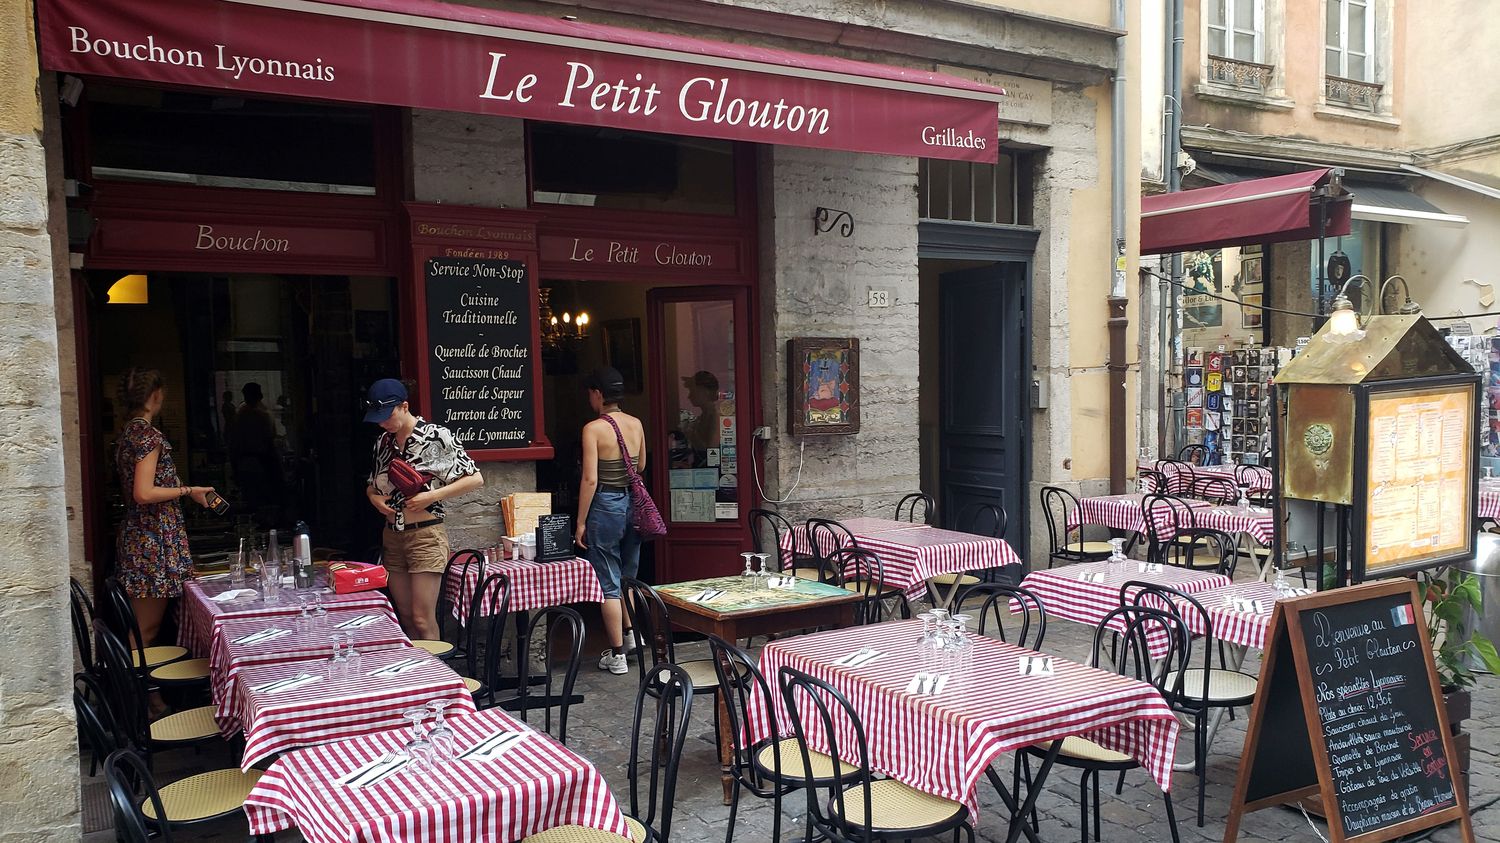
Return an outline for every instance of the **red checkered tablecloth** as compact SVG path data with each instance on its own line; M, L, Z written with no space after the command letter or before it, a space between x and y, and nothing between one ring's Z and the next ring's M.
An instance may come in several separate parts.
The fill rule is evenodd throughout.
M1050 618L1059 618L1097 627L1107 614L1121 605L1121 588L1128 581L1140 581L1164 585L1184 593L1193 594L1232 584L1232 580L1220 574L1164 565L1159 570L1146 569L1148 564L1135 560L1120 563L1120 570L1112 570L1111 563L1103 561L1032 571L1022 580L1022 586L1030 590L1042 601ZM1166 643L1159 630L1150 630L1156 633L1148 635L1153 655L1159 657L1165 650ZM1084 574L1104 574L1102 582L1090 582L1082 579ZM1124 623L1118 616L1109 627L1116 631L1123 631Z
M1139 493L1128 494L1080 498L1078 506L1068 513L1067 526L1069 530L1084 525L1097 525L1127 532L1144 533L1144 518L1141 506L1146 495ZM1156 518L1158 531L1164 531L1171 525L1165 513L1165 504L1159 503ZM1195 513L1210 505L1204 501L1186 499L1185 502ZM1196 523L1187 517L1180 515L1178 521L1181 526L1186 527Z
M362 655L359 670L330 678L325 662L292 662L245 669L236 675L238 707L220 727L226 733L242 730L246 736L241 768L247 770L262 760L291 749L331 742L403 725L402 711L442 698L452 702L444 716L460 716L475 712L474 703L462 679L439 659L418 648L393 648ZM289 679L305 674L320 678L284 691L261 692L254 689L275 681ZM406 659L420 659L420 666L386 678L371 673Z
M977 784L987 769L1002 753L1076 734L1138 759L1164 790L1171 787L1173 752L1180 725L1163 699L1151 685L1055 657L1052 677L1021 676L1019 657L1036 653L976 635L972 668L963 676L953 676L942 695L917 699L905 691L922 664L916 647L920 634L920 622L896 622L796 637L771 643L760 654L760 668L772 683L779 683L778 672L783 666L799 669L833 685L853 704L866 733L873 768L920 790L975 806ZM838 667L832 663L864 647L881 651L881 658L857 668ZM769 721L758 694L751 713L751 729L756 739L769 737ZM808 717L809 739L820 751L829 748L826 738ZM783 732L791 732L791 722L777 693L777 721ZM837 735L841 747L854 746L853 730Z
M316 628L299 628L294 617L256 618L221 622L216 625L209 663L211 684L217 716L221 722L240 706L233 679L240 671L257 666L328 658L331 654L330 635L337 625L364 614L374 615L378 619L369 625L349 630L356 649L363 653L388 648L409 646L410 642L397 623L385 613L372 609L365 612L351 611L329 612ZM247 644L235 642L254 633L271 628L291 630L288 634L270 640Z
M188 649L193 658L207 658L210 654L215 622L260 617L291 616L298 614L300 607L288 591L283 593L279 602L273 605L265 605L258 594L221 603L211 599L231 589L229 577L215 578L190 580L185 586L183 598L179 603L178 645ZM338 609L383 609L394 620L395 616L385 595L377 591L337 594L330 591L319 591L323 605L331 611ZM246 587L259 588L258 582L252 578Z
M1270 545L1273 539L1274 525L1274 512L1268 509L1263 510L1252 507L1213 506L1193 511L1197 527L1224 531L1233 534L1244 533L1249 535L1262 545Z
M494 708L450 719L460 752L503 730L528 732L525 740L493 761L476 762L455 760L428 772L408 767L368 788L354 789L339 785L339 779L398 749L409 737L410 729L392 729L289 753L272 764L244 801L251 834L271 834L295 826L309 843L469 843L473 841L514 842L557 825L581 825L630 838L620 808L600 773L586 759L506 713Z
M1478 483L1478 500L1477 513L1480 518L1500 520L1500 480L1494 481L1482 479Z
M1228 585L1192 594L1208 614L1215 638L1224 642L1249 648L1263 649L1272 617L1271 604L1286 597L1279 594L1273 584L1258 581ZM1232 602L1234 598L1265 601L1268 611L1261 613L1236 611ZM1202 616L1197 611L1186 611L1183 616L1192 634L1201 636L1207 632Z
M1021 564L1021 560L1008 543L1001 539L876 518L854 518L840 523L850 530L859 546L874 551L881 561L885 585L899 588L914 600L926 591L926 580L937 575ZM805 526L799 526L781 538L783 549L803 550L811 546ZM830 544L830 532L822 532L819 539L825 544ZM826 555L838 549L830 545L819 549Z
M576 557L555 562L508 560L485 563L485 575L504 572L510 579L509 612L526 611L583 602L603 602L603 593L597 575L588 560ZM453 604L452 616L467 625L472 596L481 582L480 564L471 563L464 570L463 589L467 599L461 599L457 591L460 586L457 579L449 581L447 597ZM481 616L491 615L495 609L487 598L480 609Z

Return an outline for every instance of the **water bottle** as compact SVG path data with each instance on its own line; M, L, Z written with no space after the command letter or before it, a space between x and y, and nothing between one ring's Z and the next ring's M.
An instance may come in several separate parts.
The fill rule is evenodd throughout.
M267 543L268 543L266 560L272 562L281 562L279 555L278 532L276 529L269 529Z
M296 526L296 534L293 540L293 568L295 587L300 590L310 588L313 583L313 568L310 537L308 533L308 528L305 522L299 521Z

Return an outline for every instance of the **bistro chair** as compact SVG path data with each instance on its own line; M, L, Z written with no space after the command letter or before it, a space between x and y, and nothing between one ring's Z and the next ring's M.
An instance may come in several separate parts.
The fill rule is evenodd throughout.
M220 739L219 727L214 718L215 707L211 705L188 709L154 720L150 716L146 682L133 667L131 656L122 641L102 623L96 623L96 646L103 671L103 684L109 706L127 746L145 754L188 746L195 747Z
M486 576L472 595L465 644L467 674L462 677L478 708L489 708L496 704L496 692L502 685L501 674L502 641L508 622L511 591L511 582L508 575L499 572ZM475 632L480 621L479 611L486 602L492 609L488 617L482 666L476 671L479 660ZM524 652L518 649L517 658L524 661Z
M859 714L846 698L828 683L794 668L782 667L779 673L780 691L803 757L803 787L807 795L807 834L845 843L924 838L954 832L973 842L968 809L960 803L937 797L890 778L875 779L870 769L868 742ZM827 757L849 765L852 773L835 783L817 777L808 734L825 735L829 746ZM826 804L822 791L829 791Z
M1201 571L1212 571L1233 579L1239 555L1239 538L1225 531L1210 528L1194 527L1183 529L1177 537L1184 543L1178 558L1182 566L1189 569Z
M1157 462L1157 470L1163 474L1166 482L1164 487L1155 490L1159 493L1183 497L1190 497L1195 494L1197 487L1197 477L1193 464L1182 460L1164 459Z
M961 603L965 591L983 582L993 582L1006 575L999 567L991 567L979 571L939 574L926 580L928 596L933 605L943 607ZM961 508L956 523L956 531L975 535L984 536L1003 540L1008 528L1008 516L1002 506L982 501L972 501Z
M1183 661L1180 677L1168 677L1164 695L1174 710L1194 718L1195 773L1198 779L1198 827L1204 827L1206 772L1210 715L1213 709L1229 709L1251 705L1258 690L1258 678L1247 673L1211 666L1214 643L1212 620L1203 605L1195 597L1169 587L1146 582L1127 582L1122 588L1122 595L1132 589L1137 589L1132 599L1134 606L1169 612L1179 618L1184 629L1203 628L1203 663L1201 668L1191 668L1191 652ZM1187 624L1187 617L1193 617L1197 623Z
M982 604L977 612L979 635L997 639L1023 648L1040 651L1047 629L1047 611L1044 603L1030 590L1021 586L998 583L985 583L968 590L964 600L983 599ZM1019 625L1019 629L1009 636L1004 625L1007 619L1012 619L1012 626ZM1020 608L1019 612L1013 612L1013 608Z
M98 669L95 659L92 638L92 631L95 614L93 604L80 582L75 578L70 577L70 620L76 652L82 671L86 673L96 673Z
M1204 444L1192 444L1184 445L1179 451L1177 455L1177 460L1200 466L1206 462L1208 451Z
M559 742L566 744L569 709L572 704L582 700L572 694L580 665L585 633L584 619L576 610L565 606L554 606L534 614L518 644L516 660L517 672L516 697L502 702L501 709L518 712L522 720L529 720L527 712L540 709L543 713L545 730L556 736ZM532 655L534 645L540 645L539 656L543 664L537 694L532 687ZM554 673L556 656L560 652L565 654L560 678ZM554 708L557 712L558 729L554 734L552 726Z
M129 749L120 749L113 752L105 762L105 775L115 816L117 836L132 843L144 843L149 840L171 842L171 829L183 829L220 820L243 811L244 802L264 772L255 768L246 773L232 767L198 774L158 788L146 763L139 754ZM270 835L255 835L253 841L271 841Z
M912 523L931 524L936 513L936 504L932 496L922 492L906 494L897 502L895 520Z
M1142 522L1147 540L1147 560L1167 564L1190 548L1201 542L1202 538L1196 532L1197 526L1192 506L1183 498L1167 494L1154 493L1144 497L1142 501Z
M1137 492L1144 493L1164 492L1168 483L1165 476L1160 470L1149 468L1141 468L1138 472Z
M781 840L782 797L803 786L808 773L803 767L802 746L796 737L783 737L776 711L776 699L753 657L743 650L711 634L708 638L720 685L726 695L729 733L732 739L732 760L733 782L725 843L732 843L741 790L746 790L760 798L773 800L773 841ZM854 769L835 769L834 758L813 750L807 754L813 764L812 777L823 786L853 779ZM758 742L750 741L749 723L757 702L766 720L768 737Z
M104 582L103 619L110 629L129 648L134 669L162 684L196 684L206 686L209 675L208 659L189 659L186 648L173 645L149 646L143 640L137 618L129 597L115 577L107 577ZM177 662L186 663L159 676L157 672L165 666Z
M465 625L453 617L455 606L469 604L469 587L468 570L470 565L476 565L483 579L483 554L475 549L464 549L452 554L445 566L440 583L436 608L436 617L439 635L438 639L412 639L411 644L447 662L460 658L467 658L471 677L473 669L472 647L463 646L472 643L472 634L465 634L477 621L477 616L471 612ZM454 627L451 637L449 632L450 620Z
M830 582L828 560L834 552L846 547L858 547L858 540L849 529L837 520L818 518L810 518L806 523L806 533L816 563L815 567L820 581Z
M1188 661L1191 638L1181 618L1173 613L1131 605L1113 609L1096 626L1090 666L1115 672L1150 684L1166 698L1171 690L1180 689L1182 672ZM1123 773L1141 766L1136 759L1078 736L1069 736L1062 739L1056 764L1083 771L1079 789L1080 805L1080 825L1083 843L1088 843L1090 806L1092 810L1094 841L1101 841L1099 779L1101 772L1116 772ZM1051 746L1032 745L1017 753L1017 763L1021 764L1028 791L1032 786L1030 758L1045 758ZM1113 638L1116 634L1108 628L1117 618L1124 623L1113 661L1102 659L1106 636ZM1170 791L1163 793L1173 843L1181 843ZM1165 637L1167 649L1160 659L1153 660L1148 639L1154 637ZM1032 818L1033 830L1037 828L1037 815L1033 809Z
M796 546L800 543L792 525L786 518L774 511L758 508L750 510L749 517L753 550L758 553L767 553L775 555L778 561L777 570L802 575L803 568L812 573L805 578L816 578L817 563L816 558L810 549ZM783 547L783 542L793 544L791 548ZM802 539L807 539L804 532Z
M911 618L910 607L901 589L885 585L884 566L877 553L871 549L854 546L842 548L831 554L826 562L828 579L823 580L838 585L848 591L862 595L863 600L856 608L856 625L869 625L893 619L898 609L903 618ZM887 605L890 601L895 603L894 608Z
M1239 496L1239 489L1231 479L1223 476L1206 474L1197 478L1195 483L1194 496L1216 505L1227 506L1236 504Z
M653 684L649 681L663 665L676 665L690 679L693 692L716 694L718 690L718 679L711 659L678 661L668 608L654 588L638 580L627 577L622 582L622 597L636 643L635 653L643 684Z
M1082 525L1071 528L1067 526L1070 513L1079 507L1078 498L1065 489L1054 486L1044 486L1040 492L1043 513L1047 526L1049 541L1048 568L1052 567L1059 560L1069 564L1107 559L1114 550L1107 541L1086 541L1082 539ZM1070 538L1076 530L1079 536L1077 540Z
M1270 508L1274 507L1274 497L1272 493L1273 478L1272 469L1262 465L1237 465L1234 472L1236 484L1246 489L1246 496L1252 506Z
M693 682L681 667L664 663L658 667L652 682L641 682L637 690L627 772L630 788L630 808L625 820L634 843L669 843L678 773L682 751L687 739L694 693ZM564 824L525 838L524 843L622 843L618 836L597 829ZM646 717L647 699L656 701L651 718ZM645 800L640 797L643 784L648 788Z

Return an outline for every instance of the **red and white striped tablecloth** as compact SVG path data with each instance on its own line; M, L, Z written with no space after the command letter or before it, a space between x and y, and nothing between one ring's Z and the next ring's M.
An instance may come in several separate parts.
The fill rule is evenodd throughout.
M509 612L526 611L583 602L602 602L604 598L598 576L586 559L576 557L554 562L511 560L484 563L484 576L502 572L510 578ZM481 583L480 564L471 562L464 570L463 579L450 580L446 596L453 604L452 616L462 624L467 624L472 596ZM494 609L488 597L480 608L481 617L493 614ZM463 590L463 600L457 592L461 582Z
M1209 491L1210 484L1222 490L1222 484L1211 482L1215 480L1227 480L1235 489L1241 485L1236 478L1234 466L1214 465L1211 466L1193 466L1194 494L1202 494ZM1263 467L1256 467L1245 473L1245 487L1251 492L1270 492L1272 484L1271 469ZM1149 476L1141 480L1141 490L1145 492L1155 491L1153 482ZM1159 462L1151 466L1158 471L1163 471L1164 465Z
M1194 518L1197 527L1224 531L1232 534L1243 533L1247 534L1263 545L1270 545L1273 539L1274 525L1274 512L1269 509L1260 509L1252 507L1218 506L1212 506L1194 510Z
M299 613L300 607L289 590L283 593L277 604L267 605L259 597L257 580L245 586L257 589L257 595L218 603L212 598L232 589L228 576L222 578L190 580L185 586L183 598L179 604L178 645L188 649L193 658L207 658L210 654L215 622L231 620L262 617L293 616ZM388 599L378 591L337 594L330 591L318 591L324 607L332 611L338 609L383 609L394 621L395 617Z
M885 585L898 588L912 598L920 597L926 591L926 580L936 575L1022 564L1021 560L1008 543L1001 539L876 518L854 518L840 523L850 530L859 546L874 551L880 558ZM798 526L782 538L782 549L804 549L810 546L805 526ZM820 531L820 542L829 543L830 533ZM833 552L837 547L830 546L819 548L825 555Z
M293 662L243 669L236 676L238 707L218 724L226 735L242 730L246 739L241 768L246 770L270 756L297 748L350 738L410 723L402 717L402 711L443 698L452 702L444 717L461 716L475 712L475 705L462 679L439 659L418 648L393 648L362 655L360 669L331 678L325 662ZM305 673L321 678L285 691L259 692L256 687ZM408 658L421 660L420 666L391 677L371 676L374 671Z
M327 614L316 628L299 628L294 617L256 618L221 622L216 625L209 663L214 703L221 718L238 707L233 679L238 672L250 667L327 658L332 654L330 636L336 625L360 616L358 611L340 611ZM367 626L348 630L356 648L361 652L409 646L410 642L397 623L378 610L372 609L365 612L378 618ZM288 634L270 640L247 644L236 643L239 639L270 628L291 630Z
M771 643L760 654L760 669L776 685L781 667L797 668L831 684L853 704L866 733L873 768L920 790L975 807L977 783L1000 754L1075 734L1138 759L1164 790L1171 787L1172 761L1179 724L1161 695L1149 684L1054 657L1054 677L1021 676L1019 657L1036 653L976 635L972 667L964 675L952 676L941 696L917 698L905 692L922 663L916 645L920 637L920 622L896 622L796 637ZM770 728L763 701L756 694L750 720L755 739L769 737ZM849 669L832 664L865 646L883 653L868 665ZM811 717L803 719L814 747L826 751L829 742ZM793 726L779 694L775 696L780 731L788 733ZM840 747L854 747L853 731L838 720Z
M1120 570L1112 570L1109 562L1103 561L1032 571L1022 581L1022 586L1030 590L1042 601L1050 618L1059 618L1098 627L1108 613L1121 606L1121 589L1127 581L1139 581L1160 584L1190 595L1229 584L1233 581L1220 574L1165 565L1158 570L1143 570L1147 563L1131 560L1120 564ZM1159 656L1165 652L1166 638L1154 628L1148 636L1153 656ZM1104 573L1102 582L1089 582L1082 578L1086 574ZM1125 623L1118 616L1110 624L1111 630L1122 631Z
M1480 518L1487 519L1500 520L1500 480L1481 479L1478 483L1478 500L1477 513Z
M1208 614L1215 638L1224 642L1249 648L1263 649L1272 618L1271 604L1287 597L1279 594L1273 584L1257 581L1229 585L1192 594ZM1194 635L1201 636L1207 632L1202 615L1195 611L1183 611L1184 620ZM1264 613L1236 611L1232 602L1234 598L1264 601L1268 610Z
M1140 493L1100 496L1081 498L1075 508L1068 514L1067 525L1069 530L1084 525L1097 525L1127 532L1144 533L1144 517L1142 506L1145 495ZM1166 515L1165 504L1158 503L1155 518L1158 532L1166 531L1170 526L1170 520ZM1206 502L1189 499L1183 499L1194 513L1210 505ZM1187 527L1197 523L1184 515L1179 515L1178 521L1180 526ZM1168 538L1163 534L1160 538Z
M370 787L355 790L338 784L340 778L402 747L411 729L393 729L292 752L273 763L244 801L251 834L271 834L295 826L309 843L469 843L473 841L514 842L557 825L581 825L630 838L621 810L600 773L588 761L557 742L496 708L450 719L460 753L499 731L526 731L529 736L494 761L475 762L455 760L426 772L409 766Z

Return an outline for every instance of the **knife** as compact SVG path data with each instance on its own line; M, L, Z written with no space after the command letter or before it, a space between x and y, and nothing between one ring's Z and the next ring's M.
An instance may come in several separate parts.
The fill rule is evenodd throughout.
M464 753L459 757L466 759L476 755L487 754L497 751L510 743L523 737L524 733L513 731L504 731L496 734L479 743Z
M361 615L336 625L335 628L340 629L359 628L375 621L377 617L370 615Z
M274 628L261 630L236 640L234 643L243 645L256 643L282 631Z
M278 689L293 682L297 681L305 676L305 674L298 674L300 675L273 681L251 689L257 693L267 693Z
M382 676L398 674L405 671L407 667L416 665L422 662L422 657L410 657L388 665L371 672L368 676Z

